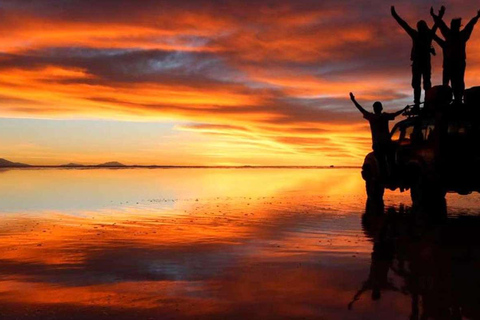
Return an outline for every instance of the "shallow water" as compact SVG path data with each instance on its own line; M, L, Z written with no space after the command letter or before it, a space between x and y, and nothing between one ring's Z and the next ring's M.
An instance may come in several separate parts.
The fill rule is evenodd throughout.
M460 313L466 320L480 317L480 239L477 235L480 225L480 196L475 194L467 196L447 195L448 214L441 203L413 210L408 193L386 192L385 207L366 205L363 182L358 169L150 169L34 170L0 170L0 315L5 319L366 319L450 318Z

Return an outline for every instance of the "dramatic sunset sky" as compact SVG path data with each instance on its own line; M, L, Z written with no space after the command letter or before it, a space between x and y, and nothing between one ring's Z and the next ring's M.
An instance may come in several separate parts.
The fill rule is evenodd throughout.
M361 104L369 109L375 100L383 100L386 111L394 111L411 102L410 71L410 39L390 15L390 5L395 4L399 14L413 26L422 18L432 25L428 8L446 5L446 21L461 15L464 25L475 15L480 4L475 1L411 1L407 2L318 0L312 1L220 1L186 0L177 1L73 0L18 1L2 0L0 5L0 158L33 164L94 163L116 160L128 164L207 165L359 165L370 146L369 127L348 99L348 91L353 91ZM480 85L480 25L468 43L467 87ZM442 51L437 47L438 56L433 58L433 84L440 84Z

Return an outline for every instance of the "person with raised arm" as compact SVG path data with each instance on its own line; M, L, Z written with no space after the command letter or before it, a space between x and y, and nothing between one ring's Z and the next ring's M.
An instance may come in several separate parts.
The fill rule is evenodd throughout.
M408 106L396 112L392 113L382 112L383 108L382 103L378 101L373 104L373 113L367 111L357 102L354 95L350 91L350 98L358 110L362 113L364 118L369 121L372 139L372 148L376 157L379 162L382 169L386 169L385 161L391 149L391 138L389 128L389 122L395 119L399 115L407 110Z
M431 88L431 59L430 54L435 54L432 45L432 41L437 29L437 23L430 29L425 21L423 20L418 21L416 30L408 25L397 13L393 5L391 8L391 13L400 26L405 30L407 34L411 37L413 44L411 52L412 70L412 80L411 84L414 91L414 104L418 107L420 103L421 91L421 82L423 76L423 87L425 91ZM443 6L440 11L440 15L443 16L445 8Z
M452 87L455 100L456 103L461 103L465 88L465 83L464 81L466 65L466 45L480 16L480 10L478 11L476 16L472 18L462 31L460 30L461 24L461 18L455 18L451 20L450 29L445 23L442 18L441 11L437 16L434 12L433 8L431 8L430 13L445 39L444 40L437 36L433 39L442 47L444 56L443 61L443 85L447 85L451 82Z

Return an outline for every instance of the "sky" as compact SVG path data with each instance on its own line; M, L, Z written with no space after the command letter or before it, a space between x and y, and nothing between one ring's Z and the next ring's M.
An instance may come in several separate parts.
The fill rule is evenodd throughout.
M410 55L411 40L390 15L390 5L395 4L399 15L414 27L420 18L432 25L428 8L446 6L445 21L461 16L465 25L480 8L476 1L404 1L397 4L380 1L296 0L217 1L193 0L176 1L76 0L15 1L1 0L0 8L0 157L32 164L94 163L120 161L127 164L194 165L360 165L371 144L368 125L348 99L348 92L353 91L360 103L369 110L374 100L382 101L386 111L395 111L412 102ZM475 30L468 44L466 82L467 88L480 83L480 30ZM437 47L438 56L433 57L433 85L441 83L441 50Z

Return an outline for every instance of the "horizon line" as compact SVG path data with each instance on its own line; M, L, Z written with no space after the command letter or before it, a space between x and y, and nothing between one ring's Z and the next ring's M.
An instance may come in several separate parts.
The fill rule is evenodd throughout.
M325 169L332 168L361 168L361 166L349 165L211 165L213 166L205 165L120 165L116 166L114 165L110 166L96 165L78 165L74 166L62 165L29 165L17 166L11 165L13 166L0 166L0 169L8 168L9 169L33 169L37 168L68 169L105 169L140 168L149 168L153 169L156 168L160 169L177 168L206 168L204 169L213 168L253 168L251 169L260 168L302 168L306 169L325 168Z

